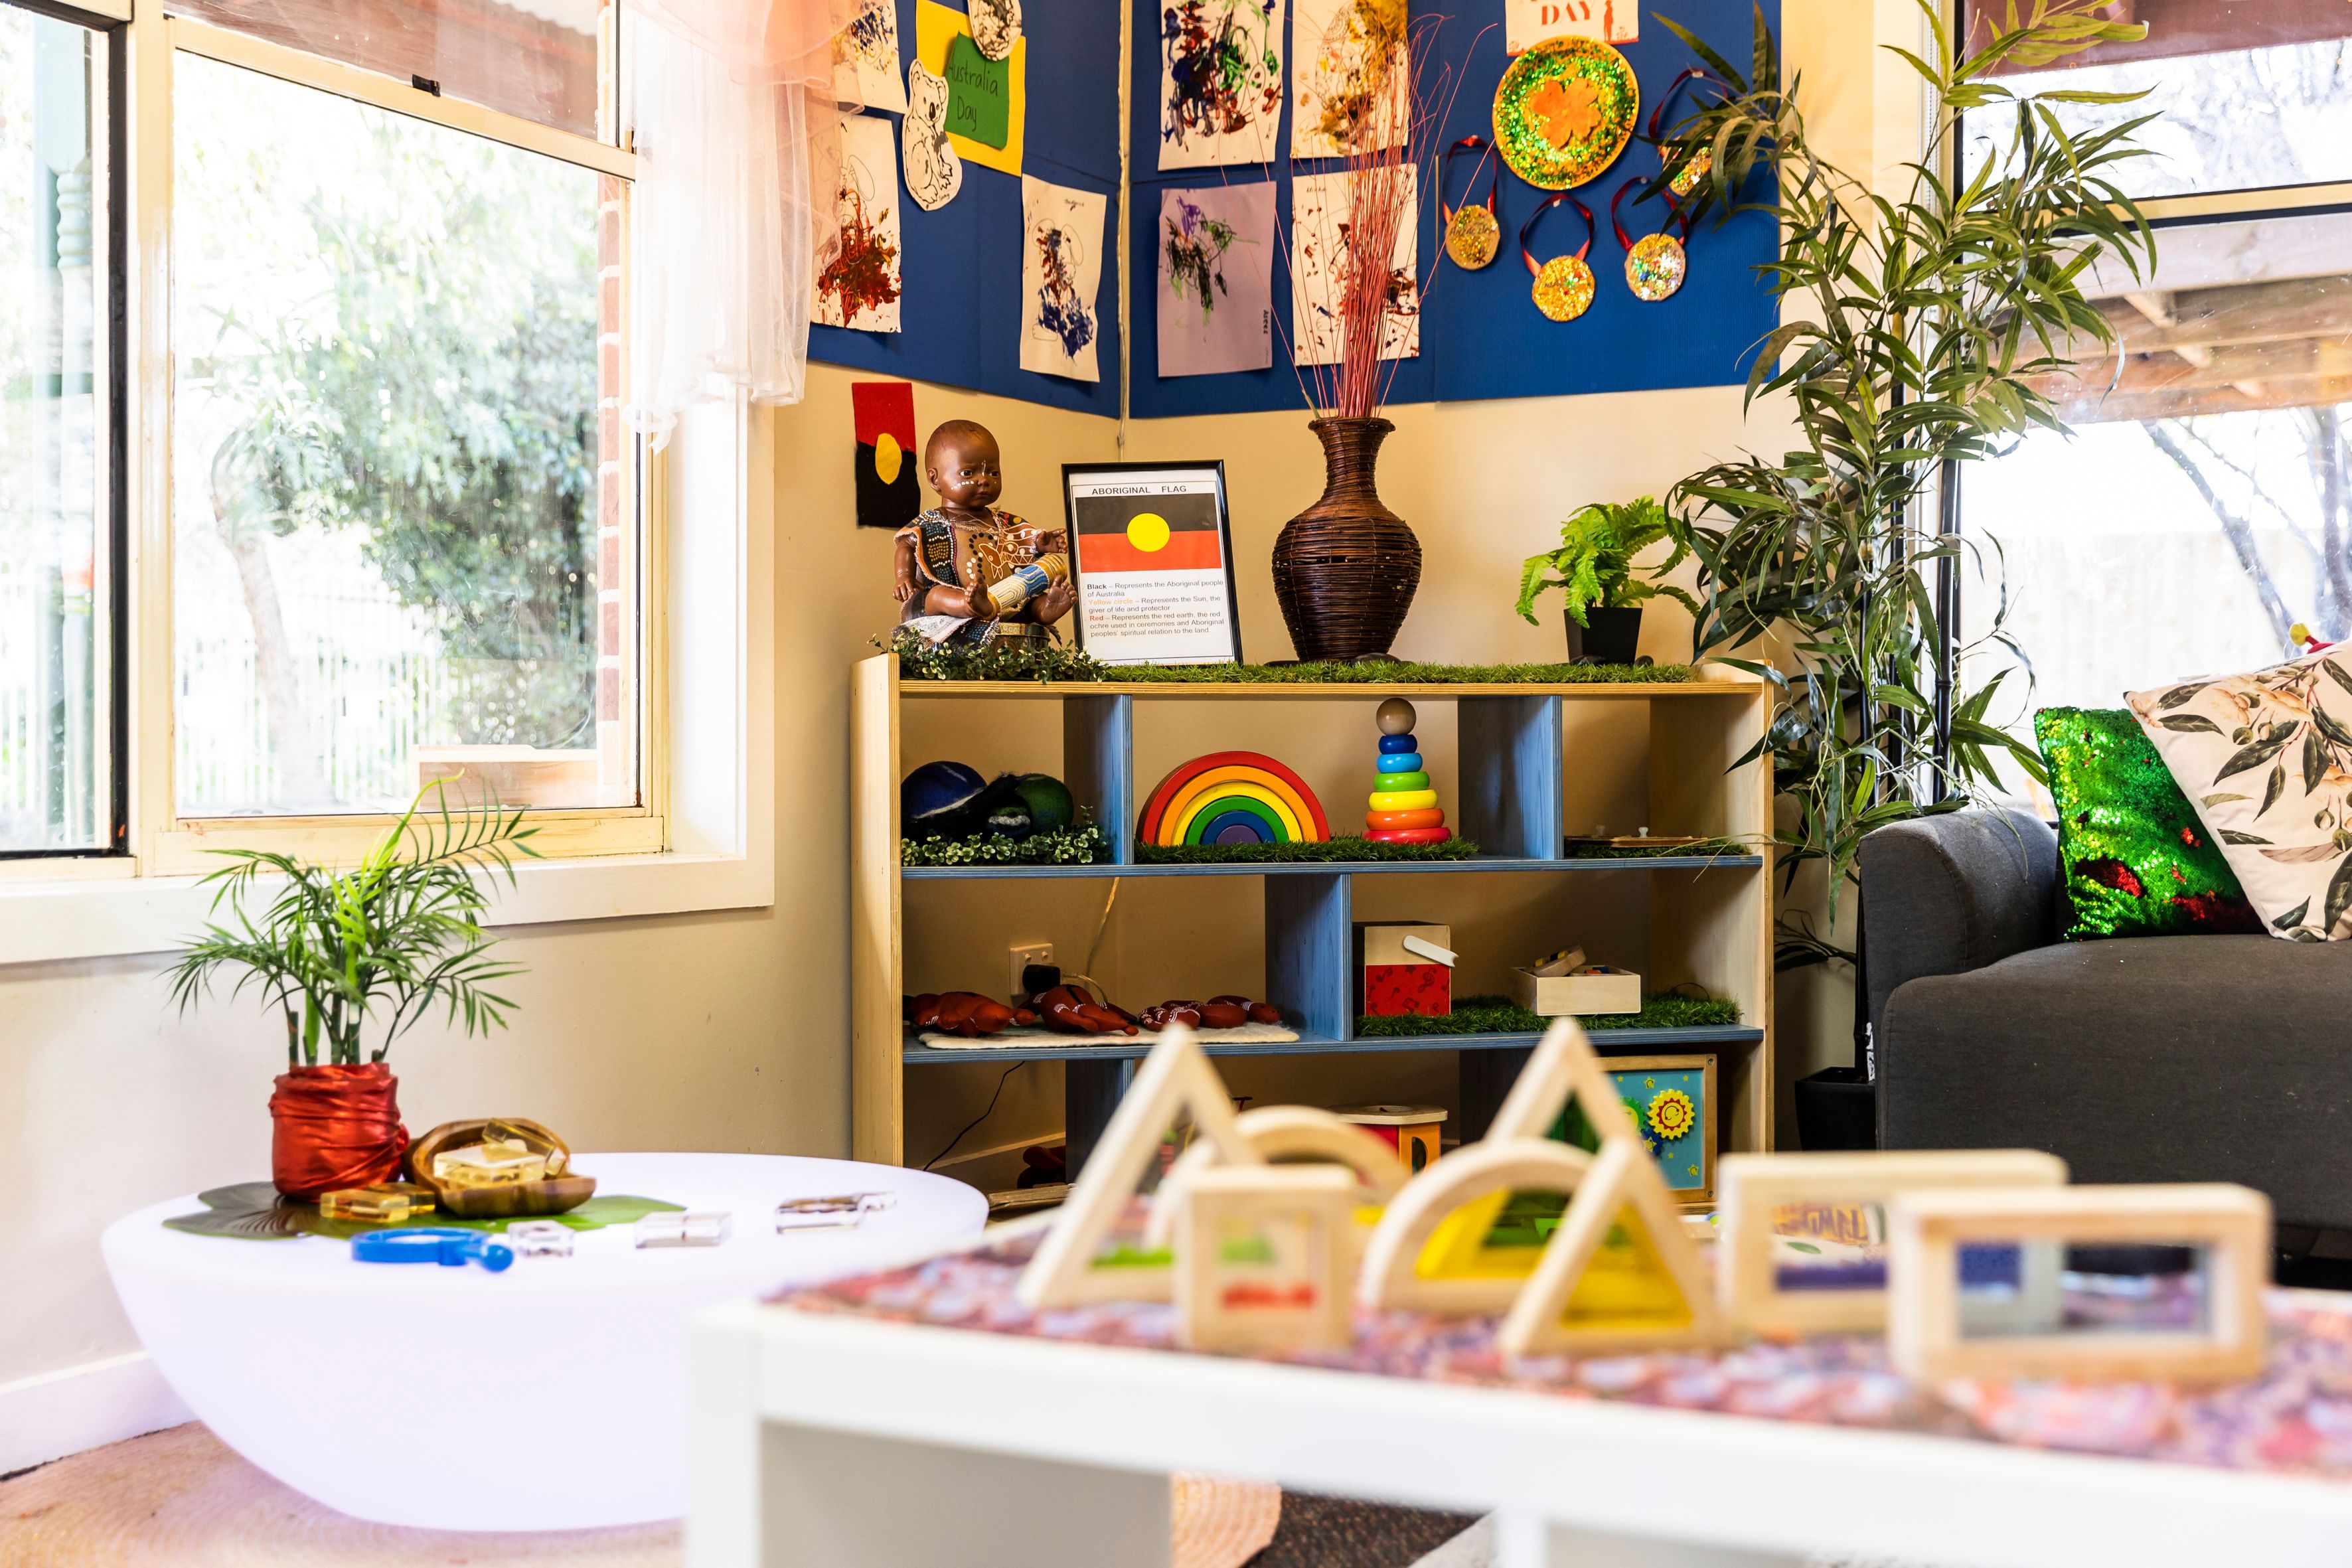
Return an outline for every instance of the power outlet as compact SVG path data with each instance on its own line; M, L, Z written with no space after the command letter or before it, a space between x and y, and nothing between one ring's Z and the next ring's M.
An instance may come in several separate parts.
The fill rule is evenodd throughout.
M1017 1004L1024 994L1022 981L1025 969L1032 964L1052 964L1054 961L1054 947L1050 942L1013 945L1009 949L1007 1000Z

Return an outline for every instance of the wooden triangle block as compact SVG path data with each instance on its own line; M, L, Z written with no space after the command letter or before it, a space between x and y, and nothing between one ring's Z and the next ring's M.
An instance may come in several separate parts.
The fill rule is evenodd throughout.
M1706 1265L1683 1226L1679 1209L1647 1149L1636 1137L1606 1140L1532 1274L1511 1304L1497 1334L1497 1347L1507 1355L1705 1345L1722 1342L1725 1329Z
M1641 1144L1639 1133L1582 1028L1573 1017L1560 1017L1547 1031L1493 1118L1486 1137L1488 1141L1547 1138L1572 1097L1604 1145L1623 1140Z
M1180 1110L1190 1110L1197 1137L1213 1144L1221 1163L1238 1165L1264 1163L1253 1144L1238 1130L1230 1094L1188 1027L1172 1025L1150 1054L1122 1099L1040 1247L1023 1273L1016 1293L1032 1310L1110 1300L1169 1301L1173 1299L1172 1268L1165 1262L1097 1267L1097 1260Z

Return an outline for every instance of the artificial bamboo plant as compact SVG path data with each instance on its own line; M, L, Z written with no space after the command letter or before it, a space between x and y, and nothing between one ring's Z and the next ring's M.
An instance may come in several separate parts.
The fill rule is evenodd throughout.
M443 780L425 787L357 867L340 873L278 853L249 849L216 851L234 862L204 879L214 886L213 914L227 903L234 920L210 923L170 971L174 998L184 1011L194 1005L223 969L240 970L231 995L255 985L285 1014L289 1067L320 1066L322 1039L331 1066L383 1062L392 1042L437 1005L469 1036L504 1026L512 1003L487 987L523 968L490 956L495 941L479 922L489 903L488 883L501 874L513 884L513 856L537 857L520 813L466 805L453 814ZM257 921L245 902L269 872L285 879ZM362 1029L373 1018L383 1026L382 1042L363 1058Z
M1793 807L1780 834L1786 875L1822 863L1832 920L1864 834L1888 822L1962 805L2004 755L2040 780L2033 751L1987 717L2002 677L1968 688L1960 660L1942 661L1935 577L1963 548L1930 514L1944 467L1996 455L2032 429L2062 427L2037 379L2070 367L2069 339L2115 340L2082 283L2103 256L2153 265L2154 237L2115 178L2148 116L2093 132L2069 131L2053 105L2126 100L2137 95L2066 90L2023 92L2001 85L1997 71L2047 65L2095 43L2140 37L2146 29L2094 16L2095 0L2011 0L1991 27L1955 39L1936 0L1918 0L1934 44L1928 56L1894 49L1924 81L1930 110L1923 153L1880 188L1823 157L1807 132L1801 80L1780 87L1775 50L1759 12L1753 80L1663 16L1725 86L1667 136L1656 186L1704 163L1690 216L1761 210L1780 226L1780 258L1765 269L1783 322L1759 345L1747 395L1785 396L1802 444L1776 460L1750 454L1688 476L1669 494L1678 538L1697 557L1701 609L1696 649L1761 676L1779 689L1769 740L1779 790ZM1846 955L1800 915L1781 933L1783 967ZM1780 663L1730 654L1769 637L1784 650ZM1960 173L1963 120L1976 152Z

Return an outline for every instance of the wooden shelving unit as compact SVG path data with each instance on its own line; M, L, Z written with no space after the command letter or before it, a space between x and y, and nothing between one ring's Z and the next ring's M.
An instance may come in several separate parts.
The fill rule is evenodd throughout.
M1770 878L1761 856L1568 858L1563 843L1564 704L1638 702L1649 704L1649 822L1658 832L1763 842L1771 825L1768 763L1731 764L1765 735L1771 708L1764 684L1747 679L1702 679L1678 683L1523 685L903 682L891 656L876 655L853 668L852 900L855 1153L858 1159L902 1163L905 1072L934 1063L1063 1060L1072 1169L1082 1162L1150 1043L1148 1036L1118 1047L1036 1044L940 1050L919 1044L904 1026L903 885L909 881L1250 877L1263 883L1266 993L1302 1037L1297 1043L1210 1045L1212 1055L1460 1052L1464 1137L1476 1137L1536 1037L1528 1034L1355 1038L1349 969L1354 881L1362 877L1444 877L1471 872L1565 878L1606 871L1684 872L1653 883L1647 985L1657 990L1687 981L1739 1004L1739 1026L1595 1032L1605 1054L1707 1048L1719 1053L1720 1142L1725 1152L1770 1150L1775 1094L1770 1027L1773 945ZM1135 703L1203 700L1365 703L1391 696L1455 704L1459 786L1449 792L1454 824L1484 852L1465 861L1194 866L1132 863L1139 791L1133 770ZM898 807L902 703L978 700L1049 700L1062 706L1065 780L1112 843L1115 863L1091 866L902 868Z

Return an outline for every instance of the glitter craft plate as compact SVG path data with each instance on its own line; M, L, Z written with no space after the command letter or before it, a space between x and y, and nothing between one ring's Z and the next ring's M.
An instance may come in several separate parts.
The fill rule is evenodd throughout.
M1583 185L1605 171L1623 151L1638 121L1641 88L1626 57L1606 44L1578 37L1547 40L1519 56L1504 74L1493 103L1494 141L1508 168L1530 184L1554 191Z

